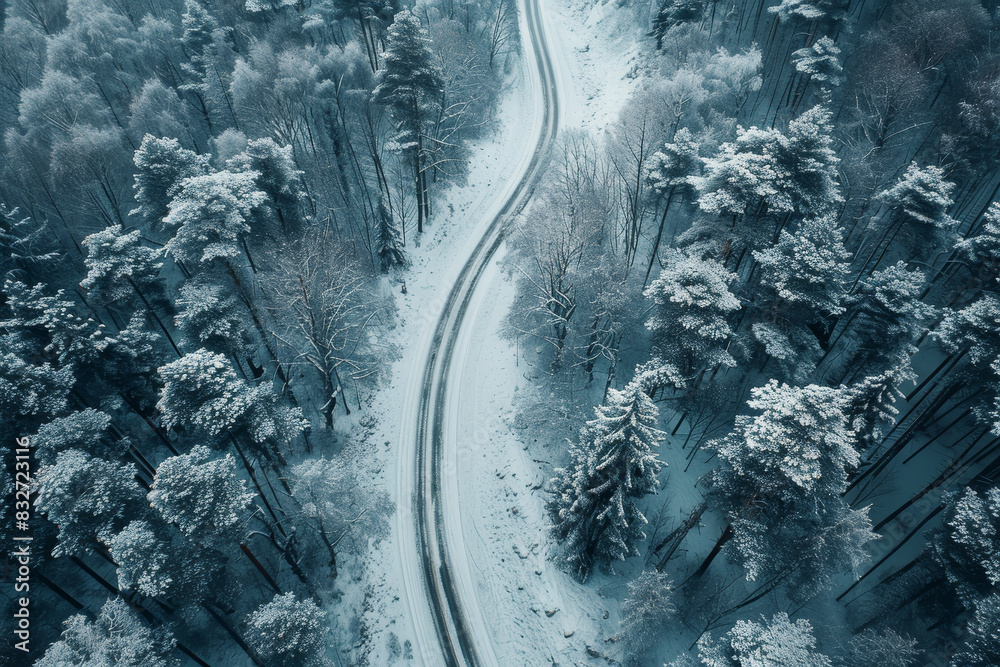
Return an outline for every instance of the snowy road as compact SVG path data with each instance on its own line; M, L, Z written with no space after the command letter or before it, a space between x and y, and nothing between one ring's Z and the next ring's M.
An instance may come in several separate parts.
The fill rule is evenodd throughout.
M530 136L535 143L526 142L519 163L511 165L511 175L488 207L490 224L465 262L442 304L435 326L427 326L419 346L424 359L421 374L414 374L411 383L420 382L403 405L404 433L416 436L412 446L401 448L398 477L399 525L404 553L403 579L419 655L425 664L466 665L498 665L490 633L472 595L473 579L462 547L452 544L456 536L460 541L461 524L458 518L458 493L450 493L457 471L452 458L443 457L445 424L448 419L448 387L454 353L466 325L467 310L486 267L502 243L506 223L529 199L556 136L559 114L557 80L549 52L539 0L521 0L521 33L528 37L529 54L535 67L528 67L535 103Z

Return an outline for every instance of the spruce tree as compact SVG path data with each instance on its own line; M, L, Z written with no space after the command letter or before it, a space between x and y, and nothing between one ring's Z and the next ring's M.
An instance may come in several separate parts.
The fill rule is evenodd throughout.
M396 146L406 155L411 167L417 201L418 231L423 232L423 224L430 212L425 170L425 158L429 149L426 127L444 89L442 74L434 62L428 38L417 17L407 9L397 13L388 31L388 46L383 58L377 85L372 93L374 102L388 106L397 125Z
M780 385L774 381L752 390L748 406L761 412L756 416L737 416L735 431L708 446L718 454L719 465L707 476L709 501L730 517L734 544L749 580L764 580L777 576L791 576L789 591L793 596L806 598L829 585L835 573L854 571L868 556L863 546L874 538L866 509L853 510L840 498L847 486L848 472L856 468L860 460L845 416L849 398L845 390L814 385L799 387Z
M662 465L653 450L665 436L656 428L658 409L634 382L621 391L609 389L605 404L595 408L596 417L582 430L579 443L571 449L571 465L567 468L557 470L557 477L552 480L555 496L550 507L554 523L553 532L563 546L563 559L576 577L585 582L595 566L638 555L635 543L644 538L643 526L648 522L636 503L643 496L656 492L659 486L658 476Z
M402 246L401 236L390 212L380 203L378 209L378 224L375 242L375 250L380 262L381 273L387 273L391 268L403 266L406 261Z
M692 381L697 373L708 366L720 364L731 367L737 363L729 351L729 343L733 333L728 318L742 306L729 287L737 277L718 263L709 259L701 259L689 253L671 250L667 255L661 275L646 288L644 295L656 303L653 313L645 326L653 332L654 364L644 369L643 388L651 392L666 385L652 378L669 379L674 386L683 387Z

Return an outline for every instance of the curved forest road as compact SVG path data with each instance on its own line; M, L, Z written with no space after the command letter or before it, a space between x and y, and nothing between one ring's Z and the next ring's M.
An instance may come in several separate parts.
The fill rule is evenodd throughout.
M443 303L431 335L427 326L422 342L422 372L415 373L403 409L403 440L415 435L415 442L401 442L398 481L399 510L397 516L400 531L405 592L416 637L417 653L425 664L454 667L498 664L490 633L469 589L471 578L463 549L449 549L447 524L458 514L457 500L442 493L444 476L457 474L455 463L446 463L443 457L449 374L457 341L464 326L469 326L465 316L481 276L502 243L508 221L522 209L531 196L557 134L559 113L556 75L552 65L539 0L519 0L522 41L529 46L525 70L536 97L532 133L525 136L536 139L533 145L526 141L523 159L513 169L507 185L498 191L488 227L462 267ZM429 610L420 603L424 598Z

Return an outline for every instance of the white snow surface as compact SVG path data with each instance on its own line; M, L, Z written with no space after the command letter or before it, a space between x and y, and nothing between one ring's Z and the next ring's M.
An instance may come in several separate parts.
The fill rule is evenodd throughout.
M514 394L527 385L513 345L500 336L499 328L514 296L514 289L498 266L506 250L502 247L487 267L471 300L451 368L444 445L443 502L451 564L465 614L483 662L500 666L588 663L587 648L615 656L614 645L604 643L617 629L617 600L606 600L593 584L582 586L552 564L543 483L551 468L533 459L530 436L512 428ZM402 354L392 369L392 384L380 391L373 402L378 423L368 440L376 450L356 459L360 476L387 490L398 507L391 536L370 552L366 569L352 594L366 591L362 623L366 626L370 665L443 663L420 568L410 493L414 486L414 446L422 373L436 322L459 271L502 204L528 166L542 120L540 81L532 59L517 60L498 117L496 132L473 146L467 183L436 194L435 211L418 246L414 247L415 230L406 232L411 266L402 275L408 294L401 294L399 282L385 282L395 295L399 322L393 336ZM560 131L573 127L599 131L614 120L636 80L625 77L637 52L634 23L629 28L611 4L585 7L570 0L547 0L541 4L561 101ZM399 659L390 652L391 633L402 643L412 641L414 661ZM522 10L522 40L530 49Z

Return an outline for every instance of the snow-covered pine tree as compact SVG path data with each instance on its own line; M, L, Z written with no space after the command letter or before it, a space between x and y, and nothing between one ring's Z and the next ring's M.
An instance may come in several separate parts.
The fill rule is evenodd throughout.
M845 413L849 399L846 390L815 385L800 387L780 385L774 379L764 386L753 389L747 406L762 413L757 416L737 416L734 432L707 445L717 453L719 464L707 477L709 502L730 517L734 546L750 580L765 580L778 576L791 576L796 585L789 588L792 595L808 597L829 584L834 574L855 570L868 556L863 546L875 537L866 510L853 510L840 498L847 486L847 473L858 465L859 459Z
M148 380L155 375L157 368L165 362L169 354L163 343L163 338L157 333L149 329L145 314L137 312L133 314L127 326L104 340L101 347L95 376L137 405L152 406L156 399L156 387Z
M622 618L618 640L623 643L629 656L640 657L661 638L675 621L676 608L672 600L674 593L673 585L668 575L654 570L644 572L627 584L627 595L622 604Z
M426 32L415 15L408 10L398 12L388 30L388 45L382 59L378 82L372 93L374 102L389 106L398 129L395 143L410 162L417 200L418 232L423 232L423 223L431 212L424 163L428 147L424 145L426 130L425 126L444 89L442 73L435 63Z
M106 434L111 423L111 417L103 412L88 408L53 420L41 426L38 431L31 439L31 443L35 450L35 457L43 466L54 463L59 453L71 449L79 450L93 456L106 456L114 459L113 453L106 441Z
M48 364L30 364L16 354L5 352L0 354L0 435L9 438L20 437L36 428L47 418L65 410L69 393L76 382L72 368L55 368Z
M841 51L830 37L824 36L810 46L793 51L792 58L796 71L809 77L809 81L816 81L828 86L838 86L843 80L843 68L839 59Z
M646 173L647 182L656 196L663 200L663 207L644 281L647 282L657 255L670 208L675 199L690 201L694 198L695 190L689 179L700 173L701 163L699 153L700 145L687 127L678 129L674 134L673 140L651 155Z
M789 122L788 127L789 153L785 158L788 162L787 170L791 173L791 183L794 209L802 216L819 217L833 212L837 205L843 201L837 176L840 160L833 148L833 128L831 112L824 105L816 105Z
M859 457L853 446L853 436L848 428L845 412L848 398L843 390L815 385L801 387L789 386L772 380L765 385L752 390L747 406L761 413L757 416L738 415L734 432L711 445L719 454L720 466L709 477L714 495L733 499L732 506L739 506L747 499L764 497L794 501L804 494L840 495L847 487L847 471L858 465Z
M701 165L699 153L701 144L687 127L677 129L672 140L651 155L646 173L647 181L656 194L670 199L675 193L688 198L693 197L695 190L689 179L699 173Z
M763 310L759 321L752 325L753 333L768 355L780 361L784 378L806 381L810 378L822 353L819 336L829 330L830 319L843 314L850 255L843 245L843 236L833 217L827 215L804 220L793 233L783 229L776 245L764 251L755 251L754 256L760 268L760 283L762 287L755 301L756 308Z
M948 215L948 210L953 203L952 194L955 188L955 184L945 180L944 169L932 165L921 168L913 161L895 185L880 193L879 197L904 222L926 225L942 229L952 229L957 222Z
M175 322L185 340L194 347L203 347L212 351L243 356L251 354L256 346L252 323L245 307L231 289L215 281L205 274L200 274L182 284L176 303L179 309Z
M679 388L685 386L705 367L720 364L733 367L736 361L727 349L733 332L727 318L742 306L729 287L736 277L717 262L700 258L682 251L670 250L667 254L660 276L645 289L644 295L655 302L656 307L646 325L653 333L654 358L662 362L663 370L657 374L653 368L647 368L645 377L677 378L673 384ZM662 387L657 381L648 382L644 380L644 389L650 393Z
M652 21L652 26L649 36L656 38L656 49L661 50L663 38L670 29L676 26L701 20L706 8L707 0L661 0Z
M239 538L238 527L254 495L247 492L245 481L236 475L236 461L228 454L221 458L210 459L210 449L199 444L187 454L166 459L158 466L154 480L147 497L150 504L168 524L174 524L190 539L206 546L224 542L228 538Z
M685 667L696 664L705 667L802 667L832 667L831 659L817 651L811 623L805 619L791 621L786 613L780 612L768 620L762 617L761 622L742 620L737 621L734 627L717 641L707 634L698 642L698 662L683 658L671 664L670 667Z
M839 160L832 147L831 114L824 106L816 106L789 122L787 135L775 129L752 127L748 129L739 128L735 141L723 143L716 156L704 159L704 174L691 179L700 193L698 204L703 211L729 221L731 241L736 247L730 249L740 253L735 264L738 269L746 251L765 247L771 244L788 214L803 216L820 216L831 211L841 199L836 173Z
M928 544L931 556L944 570L945 574L959 597L967 607L972 608L984 593L1000 586L1000 488L994 487L988 489L981 495L970 487L960 494L950 494L946 499L943 527L934 533Z
M966 641L964 646L964 650L955 655L950 662L951 667L994 667L1000 663L1000 594L992 593L980 599L976 605L973 617L968 624Z
M870 375L896 366L916 352L914 343L924 329L924 324L934 316L936 309L920 300L925 280L925 274L919 270L908 271L905 263L901 261L894 265L874 272L859 284L846 302L848 308L845 325L839 337L843 339L847 331L846 343L850 348L850 359L845 365L844 378L860 370Z
M60 452L53 464L40 467L34 481L36 494L35 507L53 523L59 526L59 542L53 550L53 556L75 555L92 546L96 540L107 540L132 516L144 506L142 493L135 479L136 471L134 465L114 463L71 449Z
M963 372L970 383L985 394L973 406L981 421L990 424L994 433L1000 434L1000 297L985 291L980 298L968 306L958 311L948 311L934 335L950 353L967 353L967 361L964 365Z
M778 130L739 127L735 141L723 143L715 156L703 158L704 168L703 175L691 178L699 193L698 205L704 212L728 220L733 230L734 250L741 253L748 248L759 248L769 243L773 235L773 225L760 224L767 218L794 212L794 201L790 190L792 174L787 171L788 161L784 157L789 151L789 138ZM719 243L725 239L714 239Z
M957 222L947 214L953 203L952 194L955 189L955 184L945 179L944 169L932 165L921 168L913 161L896 184L880 193L877 198L890 209L889 219L881 238L888 238L883 250L876 258L876 265L883 255L891 251L895 254L902 249L903 259L909 260L914 258L927 259L943 247L948 246ZM875 250L881 248L881 239Z
M231 30L229 26L220 26L220 22L197 0L185 0L181 26L183 30L180 41L188 61L181 63L183 82L177 87L192 96L194 105L204 118L209 130L213 130L213 120L236 121L226 81L222 77L223 70L228 74L230 68L222 61L226 51L231 50L228 40Z
M843 302L846 296L845 284L848 276L850 253L843 247L843 232L830 215L816 218L807 218L792 232L783 229L774 247L753 253L760 266L762 285L773 292L772 301L777 300L779 308L791 306L804 309L807 317L838 315L844 311Z
M311 599L297 600L293 592L275 596L271 601L263 605L247 617L246 641L267 665L275 667L315 667L323 663L322 655L325 649L325 629L327 621L323 612Z
M970 360L976 367L985 367L1000 356L1000 340L997 335L1000 330L1000 297L990 293L984 293L982 297L970 305L958 311L948 311L934 334L950 352L967 351Z
M378 223L375 241L375 251L380 261L380 270L384 273L395 267L403 266L406 261L402 246L402 239L398 228L391 214L380 201L378 208Z
M160 368L158 373L163 385L158 405L163 425L168 428L179 426L208 437L214 444L224 444L226 436L245 437L258 453L271 457L277 455L277 444L287 444L301 432L307 424L299 409L281 405L277 396L267 383L254 387L241 380L224 356L200 349Z
M134 189L137 206L130 214L139 217L144 223L146 230L157 231L168 212L168 205L178 191L182 181L187 178L203 175L208 172L209 156L197 154L190 150L182 148L176 139L164 138L159 139L147 134L133 156L136 169Z
M78 371L85 369L96 361L105 336L105 327L91 318L80 314L76 304L66 298L65 290L59 290L52 294L42 282L30 287L18 281L8 282L4 286L8 318L0 321L0 340L6 350L17 352L26 359L49 360L59 367L71 367Z
M81 244L87 249L86 265L89 272L80 285L97 305L106 306L120 303L137 296L145 302L162 306L167 302L158 274L162 264L156 251L141 244L139 229L126 233L121 226L116 224L85 238Z
M357 30L365 47L372 73L379 71L380 66L379 58L382 53L378 43L383 39L385 31L384 26L390 22L399 9L399 0L332 0L329 4L333 14L338 20L357 21Z
M571 448L571 465L558 471L552 482L555 495L549 507L554 521L553 532L563 546L562 558L580 580L585 582L595 566L637 555L635 543L644 538L643 527L647 522L635 501L659 489L658 476L662 465L653 450L664 437L656 427L658 410L642 389L633 383L620 390L609 389L605 404L595 408L596 417L582 430L579 443Z
M895 406L896 398L904 396L898 387L902 384L915 380L916 376L906 361L900 365L875 375L869 375L847 388L850 398L847 410L848 420L858 442L860 451L864 452L882 440L887 428L893 424L899 411Z
M302 171L297 168L291 146L279 146L272 138L248 140L245 150L227 161L226 166L229 171L236 173L257 173L257 186L268 196L268 202L277 218L282 232L287 235L295 234L301 231L302 216L300 205L306 194L302 188Z
M21 215L18 209L11 209L0 202L0 281L19 280L28 283L34 283L41 278L44 268L58 258L58 253L54 251L55 240L47 226L36 221L33 217Z
M266 201L267 195L256 186L257 172L232 172L224 170L205 175L188 178L182 181L178 192L169 204L169 212L164 219L164 226L176 231L164 248L164 252L187 264L209 264L218 259L231 266L235 258L247 252L246 239L253 232L254 210ZM253 264L252 258L247 254L248 261Z
M983 222L975 234L956 243L956 249L959 255L968 262L976 277L981 279L990 288L996 289L997 285L991 283L990 278L995 281L1000 270L1000 202L993 202L986 211Z
M806 23L821 21L827 21L838 22L844 18L850 4L850 0L783 0L776 6L767 7L769 12L777 15L781 22Z
M223 562L219 552L204 547L196 548L166 525L139 519L131 521L126 527L112 537L104 539L116 564L119 588L137 593L145 597L160 597L179 607L201 603L206 599Z
M35 667L64 667L68 665L130 667L176 667L180 662L172 655L176 642L169 630L164 627L151 629L146 626L139 615L121 598L112 598L104 603L96 619L92 621L82 614L72 616L65 621L61 637L46 650L43 656L34 663Z

